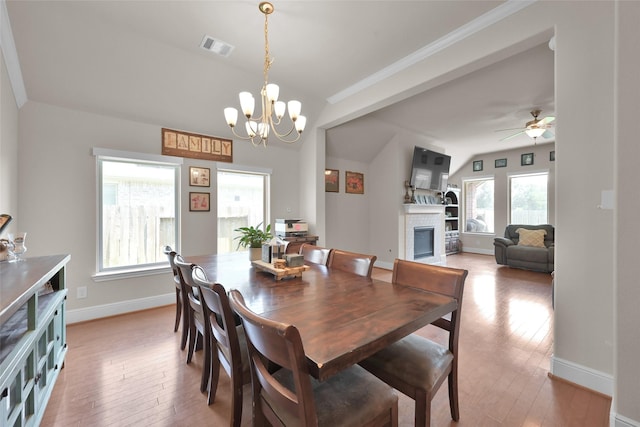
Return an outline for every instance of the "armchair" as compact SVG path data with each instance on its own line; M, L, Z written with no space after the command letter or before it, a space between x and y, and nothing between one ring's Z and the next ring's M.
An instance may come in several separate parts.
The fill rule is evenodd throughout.
M548 224L540 225L523 225L513 224L507 226L505 230L504 237L496 237L494 240L495 258L498 264L512 267L544 272L552 272L554 269L554 227Z

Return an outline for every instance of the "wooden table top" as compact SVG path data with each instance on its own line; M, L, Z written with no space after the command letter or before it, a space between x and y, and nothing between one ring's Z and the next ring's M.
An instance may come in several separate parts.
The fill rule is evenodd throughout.
M427 325L457 308L457 301L448 297L372 279L310 263L310 269L305 271L300 278L276 281L273 275L252 267L247 253L222 254L184 257L186 261L200 265L206 272L210 281L221 283L229 291L235 288L241 292L249 308L265 317L281 322L295 325L300 331L311 374L318 379L323 380L371 355L379 350Z

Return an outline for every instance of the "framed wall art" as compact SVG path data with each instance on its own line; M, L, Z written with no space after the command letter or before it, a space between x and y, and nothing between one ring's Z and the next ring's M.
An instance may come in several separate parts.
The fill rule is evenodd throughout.
M478 161L473 161L473 170L474 172L483 170L483 161L481 160L476 160Z
M507 165L507 159L505 158L501 158L503 159L496 159L495 162L495 168L499 168L506 167Z
M534 154L532 153L521 154L521 166L532 165L534 164Z
M329 169L325 169L325 192L339 192L339 170Z
M210 169L201 167L189 167L189 178L190 186L210 187Z
M226 162L233 162L233 151L232 140L175 130L162 128L162 154L180 157Z
M210 211L210 193L202 192L190 192L189 195L190 202L189 203L189 210L196 212L206 212Z
M345 176L345 192L353 194L364 194L364 174L356 172L346 171Z

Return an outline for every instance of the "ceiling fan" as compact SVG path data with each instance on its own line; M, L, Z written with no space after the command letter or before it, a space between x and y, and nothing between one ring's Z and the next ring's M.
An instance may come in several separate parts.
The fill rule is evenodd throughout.
M499 130L496 132L511 130L519 130L515 133L500 139L500 141L505 141L524 133L536 141L538 137L547 138L553 137L555 135L548 129L551 127L551 123L555 120L555 116L547 116L541 119L537 119L542 110L537 109L530 112L533 117L533 120L527 122L523 128L505 129Z

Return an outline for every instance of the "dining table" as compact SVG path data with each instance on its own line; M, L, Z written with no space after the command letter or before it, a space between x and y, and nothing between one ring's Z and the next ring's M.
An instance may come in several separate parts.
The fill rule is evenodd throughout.
M201 266L205 271L209 281L222 284L228 292L236 288L242 295L247 306L257 314L275 321L293 325L299 330L301 336L310 374L321 381L357 363L380 350L455 310L458 304L455 299L438 294L367 277L317 264L305 262L308 267L300 277L278 280L269 272L253 266L246 252L185 256L186 261Z

